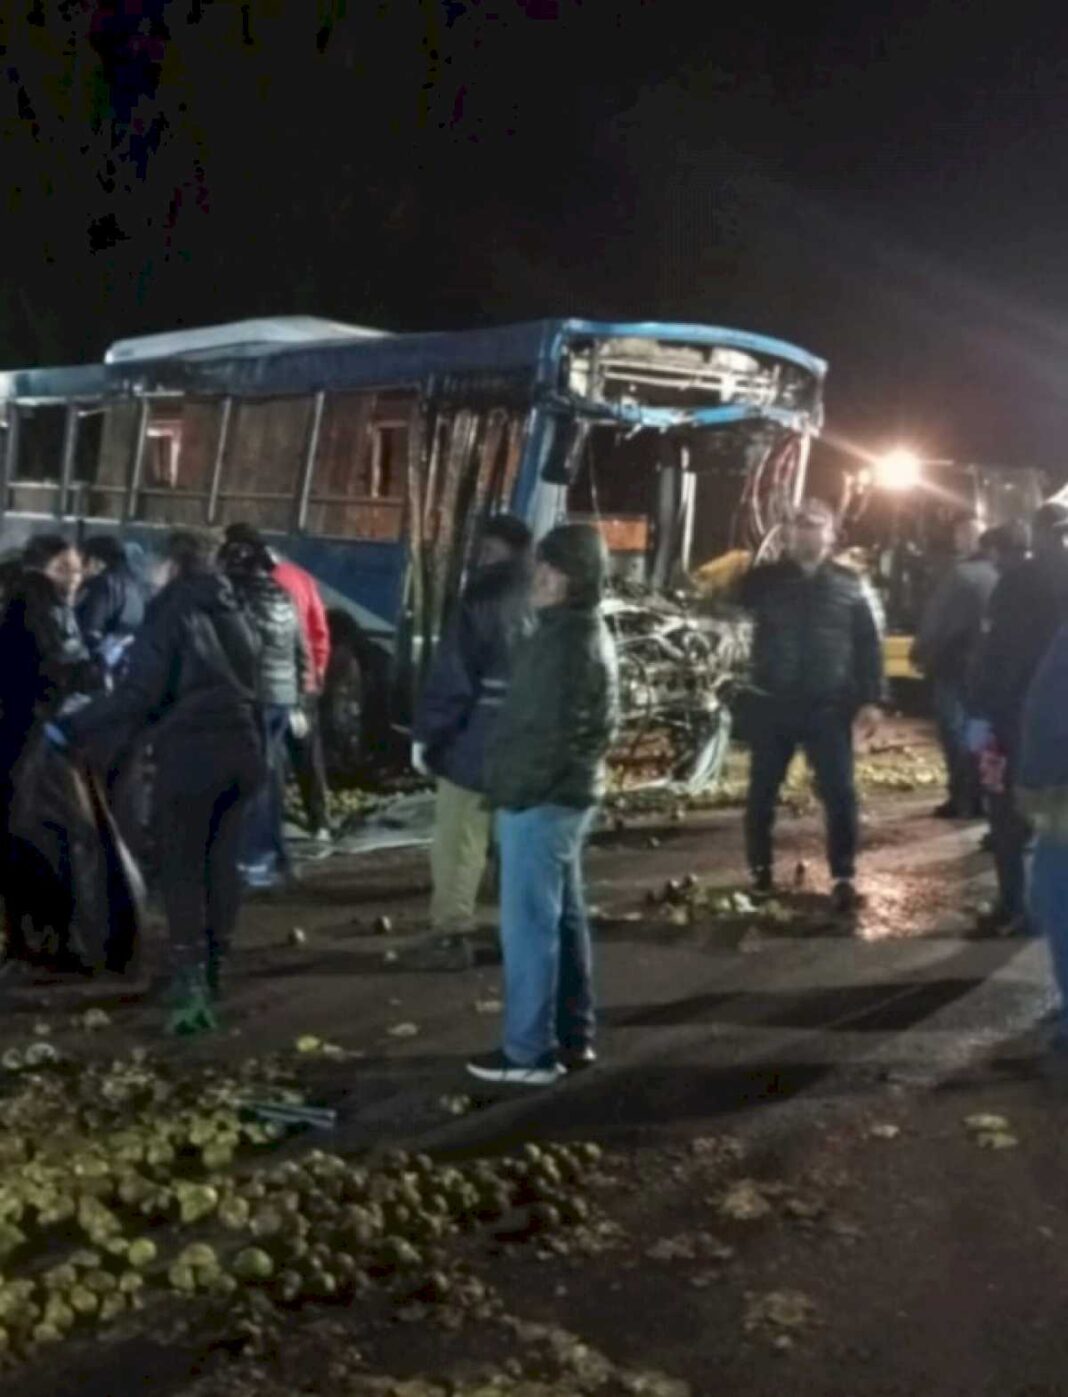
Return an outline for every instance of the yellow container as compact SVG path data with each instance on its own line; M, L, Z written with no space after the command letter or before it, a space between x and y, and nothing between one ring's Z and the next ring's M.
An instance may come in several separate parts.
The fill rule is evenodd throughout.
M907 634L887 634L884 639L884 659L886 672L888 679L900 679L921 680L923 676L911 663L909 655L915 637Z

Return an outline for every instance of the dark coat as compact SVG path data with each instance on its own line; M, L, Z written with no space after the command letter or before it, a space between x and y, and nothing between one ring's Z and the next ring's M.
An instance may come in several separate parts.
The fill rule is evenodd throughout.
M525 565L503 562L483 568L474 575L461 600L456 616L442 637L420 699L413 727L413 740L426 745L429 766L437 774L465 789L480 792L485 790L487 751L508 685L512 656L516 643L529 631L531 622L525 600L527 577Z
M233 573L230 578L238 602L250 619L258 635L260 647L257 686L259 701L266 706L296 707L300 703L310 665L307 647L296 606L290 594L267 573Z
M970 686L969 707L974 716L990 720L1002 744L1011 752L1016 749L1024 701L1034 675L1061 625L1068 620L1068 550L1040 553L1009 570L999 580L990 598L985 631L975 660Z
M937 680L961 686L965 685L979 645L988 603L999 578L994 563L980 556L959 560L951 565L938 584L924 609L912 653L913 662L928 675Z
M487 791L491 805L511 811L552 804L581 809L596 803L604 794L605 759L618 719L618 677L614 642L597 608L562 605L541 611L533 633L517 648L510 684L493 737L487 769Z
M0 762L7 777L36 723L51 719L68 699L79 693L93 693L101 687L101 674L90 659L71 606L62 600L51 581L42 572L25 572L14 587L0 622Z
M836 708L851 714L863 705L882 702L885 692L882 646L873 608L855 571L827 560L810 575L790 559L755 568L744 580L740 602L754 615L752 679L756 691L795 716L819 709Z
M257 694L259 651L257 639L226 578L210 570L171 582L148 606L144 623L133 644L126 674L114 692L59 723L73 745L88 750L99 764L110 763L148 729L159 765L196 761L200 750L214 749L217 742L261 744Z
M47 928L62 950L72 954L85 969L127 970L134 956L144 915L144 888L141 876L119 835L97 779L85 765L58 751L41 733L29 741L15 769L6 871L18 884L18 913L29 916L40 936Z
M140 627L144 618L146 603L145 591L140 581L128 567L121 566L108 569L87 582L77 603L76 614L85 641L91 653L97 656L104 640L110 637L132 636Z

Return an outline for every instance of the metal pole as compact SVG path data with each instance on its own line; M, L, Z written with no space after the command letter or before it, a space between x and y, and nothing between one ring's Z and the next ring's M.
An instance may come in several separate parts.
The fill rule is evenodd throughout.
M79 410L76 403L69 403L66 408L61 463L61 472L56 511L58 518L65 518L70 511L69 507L71 488L73 480L79 421Z
M10 488L16 477L19 445L20 410L16 401L10 401L7 411L7 428L3 454L0 464L0 517L9 509Z
M138 498L142 482L147 436L147 430L150 412L150 400L146 397L142 397L139 408L136 442L124 512L124 517L127 523L136 517Z
M213 463L208 506L207 521L209 525L214 525L216 520L225 454L228 441L233 405L233 399L229 396L223 399L219 431Z
M314 475L314 470L320 437L326 395L325 391L320 390L315 397L300 480L294 522L294 532L303 532L306 528L308 511Z

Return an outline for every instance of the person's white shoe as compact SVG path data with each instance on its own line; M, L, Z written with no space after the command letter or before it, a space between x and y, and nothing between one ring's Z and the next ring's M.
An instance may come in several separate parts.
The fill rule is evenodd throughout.
M565 1075L564 1070L555 1058L542 1060L535 1064L523 1065L512 1062L501 1049L473 1058L467 1064L467 1073L483 1081L511 1085L538 1087L552 1085Z

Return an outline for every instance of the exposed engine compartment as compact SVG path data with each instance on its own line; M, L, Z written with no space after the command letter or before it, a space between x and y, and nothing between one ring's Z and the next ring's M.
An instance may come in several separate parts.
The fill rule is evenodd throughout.
M721 607L714 609L696 596L681 592L666 594L635 585L617 584L604 604L605 617L615 636L619 657L621 731L610 759L616 781L623 786L673 785L686 792L698 791L719 777L729 747L731 727L729 693L744 677L751 649L751 625L741 613Z

